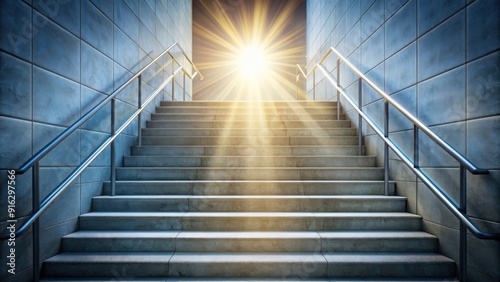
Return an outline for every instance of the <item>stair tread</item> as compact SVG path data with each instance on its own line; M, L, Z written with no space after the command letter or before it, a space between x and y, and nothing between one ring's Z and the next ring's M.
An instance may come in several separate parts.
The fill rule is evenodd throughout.
M91 212L89 213L80 215L80 217L160 217L275 217L273 218L282 217L309 217L313 216L320 217L355 217L374 218L387 217L385 218L396 217L421 218L421 216L405 212Z
M435 236L425 232L419 231L266 231L184 231L180 230L172 231L89 231L81 230L64 236L64 238L87 238L91 239L108 238L134 238L138 239L149 238L190 238L213 239L240 239L244 238L263 239L278 238L288 239L305 238L328 239L362 239L385 238L389 239L412 238L436 238Z

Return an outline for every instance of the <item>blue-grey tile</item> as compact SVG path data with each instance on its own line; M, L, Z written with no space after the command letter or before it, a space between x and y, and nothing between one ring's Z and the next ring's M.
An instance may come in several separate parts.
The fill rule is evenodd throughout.
M397 11L405 4L409 1L407 0L386 0L385 7L385 18L387 19L390 17Z
M467 59L471 60L492 51L497 50L500 46L500 17L498 16L500 12L500 2L495 0L478 0L467 7Z
M447 227L441 223L433 223L423 219L422 226L422 230L431 234L439 238L438 243L438 249L440 253L454 260L455 262L459 261L459 231L455 229Z
M39 20L41 26L34 35L33 42L33 57L34 63L76 81L79 81L80 75L80 41L74 36L43 16L35 12L34 16Z
M440 1L418 1L418 34L421 35L426 32L430 30L441 22L449 17L464 6L465 2L464 0L442 0Z
M400 131L388 134L390 138L399 149L400 150L408 157L412 160L413 160L414 145L412 141L413 139L413 133L414 132L406 130L408 131ZM390 158L398 159L397 154ZM390 150L391 152L392 154L392 150Z
M114 1L104 0L91 0L94 5L109 18L113 20L113 11Z
M468 64L467 67L467 118L473 118L500 114L500 94L500 52L496 52L492 54Z
M139 5L139 18L142 23L151 33L155 33L155 16L154 12L151 8L146 2L140 0Z
M383 91L385 89L384 85L385 67L385 63L381 63L376 67L367 73L366 72L366 77L372 81L375 85ZM382 96L364 81L362 87L362 92L363 106L377 100L381 99Z
M132 11L137 16L139 16L139 1L137 0L124 0L124 1L127 5ZM141 2L143 2L142 0Z
M431 190L421 183L418 184L417 201L417 213L426 221L444 226L450 228L457 229L459 225L456 218L446 206L444 206Z
M82 38L87 42L103 53L112 58L113 56L113 37L111 36L113 32L113 23L97 8L88 0L82 0Z
M420 166L457 166L458 162L447 153L424 133L419 133L419 138ZM454 123L431 127L431 130L452 147L464 156L465 154L465 122L457 122L459 123Z
M114 0L114 23L124 32L135 42L139 41L138 40L138 19L136 15L132 12L131 8L126 5L122 0Z
M40 164L43 166L77 166L80 162L80 142L79 129L70 135L49 153L41 160ZM35 152L37 152L45 146L66 129L66 128L37 123L33 123L33 147Z
M121 66L134 73L138 72L138 64L137 66L138 58L138 46L126 35L122 31L115 27L114 30L114 56L115 62L119 63Z
M385 1L381 0L376 0L375 2L362 17L361 20L362 42L367 38L380 27L383 23L385 19L385 11L384 7Z
M44 229L65 222L72 220L76 220L80 214L80 185L71 185L66 189L40 217L40 228ZM64 212L60 211L64 210Z
M0 108L0 114L27 119L31 119L32 108L31 105L31 96L32 92L31 86L32 78L31 65L21 60L0 51L0 95L1 99Z
M0 133L0 139L2 146L0 146L0 158L1 160L0 167L5 168L16 168L20 166L32 156L32 141L31 122L7 117L0 116Z
M469 281L500 281L500 270L497 265L500 265L500 242L497 240L487 240L479 239L471 235L468 235L467 242L468 249L467 258L469 268L479 271L490 279L474 280ZM500 223L496 222L483 221L477 220L476 223L481 229L487 232L492 232L496 233L500 232Z
M105 167L89 167L82 173L81 178L81 182L82 184L86 183L95 182L109 181L110 179L110 170L109 166Z
M2 31L0 35L0 47L1 49L16 55L27 60L31 60L32 50L33 27L32 24L32 11L30 7L21 1L11 0L6 0L4 1L0 1L0 28Z
M84 214L92 211L92 198L96 196L102 195L102 190L103 184L100 182L95 182L91 183L81 184L81 201L80 205L81 209L80 213Z
M116 129L117 129L123 125L132 115L137 109L137 106L133 106L127 103L117 100L116 103ZM136 119L125 129L124 133L129 134L134 134L137 130L136 123L137 119Z
M361 14L364 14L365 13L367 9L371 7L375 1L376 0L364 0L362 1L361 2Z
M383 27L378 29L375 33L364 42L362 46L362 61L363 67L361 71L364 73L371 69L377 65L384 60L385 56L384 47L384 43L385 31Z
M137 107L138 103L138 79L134 79L133 82L126 87L116 96L118 100L129 103Z
M404 109L414 116L418 115L416 114L416 87L414 86L405 89L390 96L404 108ZM398 110L394 106L390 106L389 110L389 114L390 118L389 121L389 125L390 131L396 131L408 129L413 129L413 123L407 118Z
M385 49L387 57L391 55L399 50L411 42L416 39L416 0L411 0L389 20L386 24L386 28Z
M500 116L496 116L492 117L467 121L467 156L476 166L484 168L494 168L498 169L500 166L499 159L500 161Z
M80 112L80 88L78 84L60 76L37 67L35 67L33 71L33 116L34 120L53 124L69 126L79 118Z
M145 1L149 6L154 12L156 9L156 1L154 0L147 0Z
M113 89L113 62L107 57L86 43L82 43L82 53L81 80L82 84L107 94L111 93Z
M498 205L500 198L500 180L500 170L491 170L489 174L485 175L477 175L467 174L467 211L468 215L476 218L480 218L485 220L496 221L498 222L500 218L500 205Z
M154 43L154 37L152 33L141 23L140 25L139 44L140 47L148 56L153 57L154 53L155 44ZM139 66L142 67L144 66Z
M94 117L90 118L87 122L82 125L82 129L88 129L96 131L105 132L109 133L111 128L110 121L111 106L109 102L107 105L106 105L96 113ZM104 100L107 96L89 88L82 86L81 91L81 110L82 116L88 112L94 107Z
M89 157L93 153L94 153L97 148L102 145L102 144L109 136L109 134L102 133L84 130L81 130L80 134L81 136L81 157L82 161ZM110 145L108 148L101 153L92 163L91 166L106 166L110 164Z
M418 64L419 68L418 73L418 79L421 80L425 79L461 64L465 61L465 34L463 31L465 27L465 12L460 12L418 40Z
M44 199L59 185L67 178L76 167L41 167L40 172L40 199ZM78 177L69 185L76 185L80 183L80 177Z
M418 116L425 124L430 125L462 120L465 118L465 67L462 66L428 80L418 85Z
M415 182L399 181L401 182L397 182L395 193L396 195L406 197L406 210L411 213L416 213L417 200L416 198L417 190L417 186L416 182Z
M74 34L79 35L80 33L80 0L73 0L71 1L36 1L33 3L35 9L46 16L54 21L66 29Z
M64 236L74 232L78 230L78 220L74 219L63 223L51 226L40 231L40 247L41 260L45 260L61 252L62 248L61 238ZM72 205L72 203L68 203L68 205Z
M359 22L361 9L361 0L354 0L353 2L348 9L346 13L346 29L349 30L358 22Z

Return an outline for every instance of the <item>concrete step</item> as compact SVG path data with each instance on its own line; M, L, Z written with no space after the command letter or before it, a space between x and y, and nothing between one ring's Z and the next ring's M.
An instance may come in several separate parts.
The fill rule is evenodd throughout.
M196 231L312 231L316 230L323 231L370 230L396 230L419 231L421 227L421 217L410 213L392 212L368 212L338 213L330 212L315 213L305 212L301 213L287 212L202 212L91 212L80 216L80 230L149 230L164 231L173 230Z
M129 167L219 167L223 166L230 167L312 167L368 167L377 165L375 156L336 156L332 157L312 156L299 156L295 157L275 156L131 156L129 157L124 157L124 166Z
M213 106L222 107L238 108L241 107L255 107L262 108L271 107L275 108L284 107L291 108L298 107L302 108L307 107L334 107L338 104L334 101L302 101L292 100L290 101L286 100L270 101L219 101L197 100L192 101L162 101L161 104L163 106L167 106L184 107L188 106L205 107L215 107Z
M300 168L296 167L206 167L121 167L116 169L116 179L121 180L223 180L322 180L379 180L383 179L383 168L375 167L339 167L335 168L315 167Z
M240 121L206 121L202 120L198 121L168 121L155 120L146 122L147 128L175 128L179 129L194 128L218 128L222 129L230 127L233 128L266 128L264 129L275 128L332 128L351 127L351 122L347 120L331 120L309 121L302 121L298 120L292 121L268 121L262 120Z
M184 113L156 113L151 115L151 120L195 120L214 121L218 120L229 121L261 120L270 121L295 120L309 121L320 120L337 120L336 108L333 113L325 114L317 114L313 113L309 114L289 113L280 115L279 113L267 112L250 113L240 114L236 112L235 114L228 113L214 114L190 112ZM340 120L345 120L345 114L341 114Z
M215 129L206 129L198 128L192 129L188 128L184 129L175 129L175 130L163 128L142 128L142 136L217 136L221 137L240 136L279 137L278 136L357 136L357 129L353 128L335 128L331 129L311 128L297 128L299 129L291 128L277 128L273 129L259 128L237 128Z
M319 145L313 146L309 145L294 145L293 147L288 145L282 146L260 145L243 145L223 146L197 145L199 146L192 145L188 146L184 145L172 145L168 146L140 146L142 147L133 146L131 149L131 155L154 156L241 156L338 156L359 155L359 147L351 145Z
M309 231L296 232L292 231L284 232L242 232L168 231L79 231L63 237L62 246L64 252L215 252L364 252L435 252L437 248L437 238L424 232L403 231L399 232L385 231L357 231L345 232L323 231L319 232Z
M177 145L223 145L249 145L253 146L258 145L337 145L354 145L358 144L358 138L355 136L336 136L332 137L328 136L302 136L298 137L280 136L276 137L258 136L202 136L204 137L196 136L142 136L142 144L148 146Z
M440 278L421 278L410 277L388 278L308 278L263 278L259 277L247 278L242 278L200 277L193 278L191 277L159 277L155 278L119 278L119 280L110 280L113 281L128 281L151 282L302 282L306 281L313 282L446 282L460 282L457 279L448 277ZM110 282L109 278L72 278L66 277L64 278L58 278L42 279L41 282Z
M55 277L142 277L146 276L153 277L166 277L170 275L169 270L169 262L173 256L173 252L150 252L142 253L138 252L102 253L61 253L43 262L44 276Z
M173 195L166 196L160 195L141 196L137 195L120 195L116 196L102 196L94 197L92 203L93 211L102 212L183 212L404 212L406 208L406 198L394 196L276 196L269 195L262 196L207 196Z
M384 185L383 181L307 181L217 181L116 181L116 195L384 195ZM103 191L104 195L109 195L110 189L109 182L104 182ZM394 194L395 182L390 182L390 195Z
M161 114L165 113L176 114L192 113L203 114L231 115L248 114L252 114L256 116L263 115L261 116L274 114L285 115L337 115L337 107L250 107L229 107L207 106L188 106L184 107L168 106L161 106L156 108L156 112Z

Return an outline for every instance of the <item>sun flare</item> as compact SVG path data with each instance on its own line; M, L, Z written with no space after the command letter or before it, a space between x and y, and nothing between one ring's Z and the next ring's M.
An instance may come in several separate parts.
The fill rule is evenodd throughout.
M265 75L267 67L268 61L267 55L264 49L259 46L254 45L243 48L239 53L237 63L239 67L241 74L245 77L251 78L255 79Z
M194 58L200 70L206 78L202 83L194 81L194 93L199 100L289 100L296 95L295 74L295 64L305 62L305 28L297 18L297 11L305 10L305 0L273 1L256 0L252 1L216 0L196 0L196 8L193 13L193 45L199 46L194 54Z

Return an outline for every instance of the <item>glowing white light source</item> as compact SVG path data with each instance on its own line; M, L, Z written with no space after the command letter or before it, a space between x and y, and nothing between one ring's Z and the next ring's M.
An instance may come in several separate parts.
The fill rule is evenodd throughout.
M266 55L263 49L257 46L250 46L242 49L239 55L239 66L241 71L243 75L253 77L257 76L261 76L267 67L267 60Z

